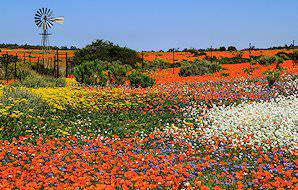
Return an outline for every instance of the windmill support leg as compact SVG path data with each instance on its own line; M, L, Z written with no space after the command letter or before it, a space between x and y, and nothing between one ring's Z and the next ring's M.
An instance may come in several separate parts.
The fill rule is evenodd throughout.
M17 63L15 61L14 68L14 79L16 82L17 74L17 69L16 65Z
M65 76L67 79L68 75L68 55L66 51L66 65Z

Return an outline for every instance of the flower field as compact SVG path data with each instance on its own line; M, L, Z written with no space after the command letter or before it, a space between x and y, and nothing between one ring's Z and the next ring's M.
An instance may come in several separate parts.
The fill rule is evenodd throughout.
M291 190L298 190L298 48L297 15L298 0L285 3L281 1L223 1L137 1L46 1L11 1L3 1L0 35L0 190Z
M222 70L213 73L184 77L178 75L180 68L152 69L148 74L157 82L151 88L138 88L126 85L88 86L81 84L73 77L62 79L64 85L55 86L54 79L47 82L48 86L22 85L12 80L0 85L0 189L180 189L297 189L298 139L297 129L298 121L298 71L294 61L287 59L278 66L245 63L222 64ZM160 59L170 62L172 58L172 53L157 53L145 52L144 59L148 62ZM176 52L174 61L194 61L197 57L188 52ZM240 52L213 52L214 57L236 57ZM280 77L271 86L265 72L278 72ZM283 50L255 50L254 55L274 55ZM249 56L248 51L243 51L243 57ZM44 79L40 77L37 81Z
M1 85L0 126L1 131L0 142L0 185L2 189L151 189L295 189L297 181L297 121L297 74L294 68L291 75L285 74L273 88L267 88L267 81L257 75L249 79L245 75L212 80L212 76L206 80L193 79L179 80L175 74L171 76L174 81L158 83L150 89L123 87L106 87L102 88L78 86L73 79L67 79L68 86L57 88L30 88Z
M263 77L263 73L267 70L272 70L276 67L274 65L268 66L268 67L257 64L252 67L253 68L253 72L249 76L246 72L245 74L245 69L250 67L250 63L244 63L235 65L231 64L224 64L221 66L225 69L223 71L214 73L213 75L205 75L197 76L183 77L179 76L179 68L174 68L174 75L173 73L173 69L164 69L154 73L154 77L156 78L157 82L157 83L161 83L184 82L194 82L198 81L203 82L209 81L224 80L236 79L243 78L241 79L255 78L259 78ZM283 63L283 68L285 68L287 73L298 73L298 68L292 60L288 60ZM226 76L222 74L227 74L227 76Z
M222 57L230 58L234 57L240 54L241 53L243 53L243 58L249 58L250 54L248 50L243 50L241 51L207 51L205 52L207 56L214 56L217 58L224 58ZM156 59L161 59L167 61L171 63L173 62L173 52L144 52L143 55L145 60L148 61L152 61ZM205 55L199 56L194 55L193 53L187 52L174 52L174 58L175 62L186 61L193 61L198 57L202 58L206 56ZM252 56L259 56L261 55L272 56L280 52L291 53L292 53L292 50L281 49L279 50L252 50L251 53Z

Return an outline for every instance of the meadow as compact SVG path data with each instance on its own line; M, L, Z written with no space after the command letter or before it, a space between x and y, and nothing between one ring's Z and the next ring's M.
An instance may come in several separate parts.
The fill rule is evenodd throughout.
M149 72L149 76L155 79L155 84L147 89L124 84L103 86L81 84L73 74L64 80L65 84L61 86L53 86L33 87L19 84L14 79L0 84L0 189L212 189L296 189L298 180L297 171L298 160L297 156L298 94L298 70L295 60L286 60L280 65L278 78L273 85L269 85L268 73L277 72L275 64L267 65L244 63L222 64L222 71L196 76L180 76L180 68L158 68ZM171 63L172 53L146 52L144 60L149 63L158 58ZM190 53L182 53L176 52L176 62L194 61L196 56ZM240 52L213 52L214 57L236 57ZM262 53L272 56L281 51L264 50L254 52L257 57ZM249 57L248 52L244 52L243 57Z

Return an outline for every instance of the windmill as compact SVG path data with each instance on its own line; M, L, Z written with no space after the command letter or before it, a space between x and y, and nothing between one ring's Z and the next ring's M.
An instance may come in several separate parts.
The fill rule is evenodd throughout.
M64 24L64 17L54 17L53 15L53 11L47 8L40 8L36 13L34 19L35 19L35 23L38 27L42 29L44 31L40 34L42 37L41 42L43 49L43 63L44 65L45 57L49 52L49 35L51 35L48 31L49 28L52 28L54 23Z

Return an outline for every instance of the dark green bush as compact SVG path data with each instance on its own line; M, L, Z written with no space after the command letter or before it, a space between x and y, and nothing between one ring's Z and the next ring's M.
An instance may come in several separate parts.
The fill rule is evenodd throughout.
M215 62L219 62L221 64L236 64L240 63L249 62L250 60L251 59L241 57L243 56L243 52L240 52L237 56L230 58L226 57L218 58L214 56L210 57L211 56L206 56L204 59L208 61Z
M294 60L296 60L297 62L298 58L298 50L295 50L293 54L292 55L291 59Z
M290 54L283 52L279 52L275 55L278 56L284 59L285 60L291 60L291 54Z
M219 51L226 51L226 48L223 46L219 48Z
M94 60L96 61L88 61L84 62L81 64L76 66L74 74L78 82L83 83L89 85L96 85L105 86L110 84L113 85L120 85L124 84L127 79L127 72L132 68L128 65L124 65L119 61L108 62L106 61Z
M182 51L185 52L189 52L193 54L195 56L200 56L200 55L198 50L194 48L188 48L190 49L186 48ZM202 53L206 54L203 52L202 52Z
M113 44L112 42L102 40L98 40L87 46L86 47L76 52L74 57L73 59L75 64L78 65L84 63L82 62L100 60L110 62L119 61L123 64L126 65L130 65L130 66L135 68L137 62L141 62L141 60L137 52L133 50L126 47L121 47L118 45Z
M54 69L52 68L45 67L42 63L32 62L27 63L30 65L33 70L42 75L53 75L54 71Z
M229 46L227 50L230 51L237 51L237 48L233 46Z
M269 56L263 55L265 56L260 56L257 60L257 61L259 64L268 66L272 64L273 63L271 57Z
M161 69L163 69L170 68L171 64L171 63L165 60L161 59L156 59L154 60L150 63L149 64L147 70L152 70L150 69L156 70L160 68Z
M138 71L135 71L129 75L128 78L130 82L130 85L134 87L141 87L143 88L152 87L155 83L156 82L155 79L152 78L146 74L142 73Z
M215 72L218 72L222 70L222 65L217 62L210 62L206 60L202 60L198 59L191 63L185 64L185 65L181 67L179 74L181 76L194 76L207 74L211 74Z
M198 53L198 56L206 56L207 54L206 53L202 51L203 52Z
M271 57L269 56L263 55L265 56L261 56L256 59L257 62L262 65L268 66L274 64L278 65L284 62L284 60L281 56L275 55Z
M271 88L280 77L280 72L279 70L276 70L272 71L267 71L263 73L265 75L268 82L268 86Z

